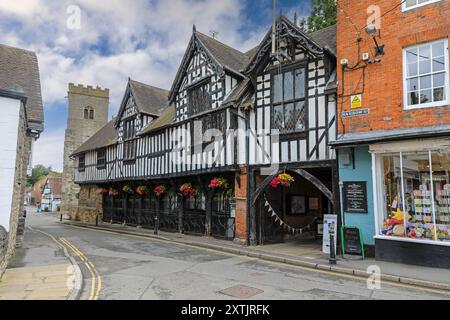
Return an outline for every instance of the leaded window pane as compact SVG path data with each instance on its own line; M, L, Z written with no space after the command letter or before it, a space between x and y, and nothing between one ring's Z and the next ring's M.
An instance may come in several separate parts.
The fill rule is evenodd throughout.
M295 71L295 97L296 99L300 99L305 97L305 69L299 69Z
M276 74L274 77L274 82L273 87L274 93L273 97L274 103L282 102L283 98L282 74Z
M294 83L293 74L292 72L288 72L284 74L284 101L288 100L292 100L294 97Z

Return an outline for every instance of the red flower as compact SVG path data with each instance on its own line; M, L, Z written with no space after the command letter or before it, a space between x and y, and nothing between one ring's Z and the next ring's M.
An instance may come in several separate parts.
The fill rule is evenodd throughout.
M270 183L270 187L275 188L279 187L278 186L281 182L279 178L277 177L275 177L275 179L274 177Z

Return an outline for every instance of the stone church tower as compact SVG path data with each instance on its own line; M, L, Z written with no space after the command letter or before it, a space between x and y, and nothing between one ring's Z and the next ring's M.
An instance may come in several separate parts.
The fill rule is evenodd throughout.
M91 86L75 85L70 82L68 94L68 116L67 127L65 132L64 157L62 185L61 213L73 218L78 204L79 190L79 186L74 183L74 177L76 162L69 157L72 153L91 137L108 122L109 93L109 89L95 88Z

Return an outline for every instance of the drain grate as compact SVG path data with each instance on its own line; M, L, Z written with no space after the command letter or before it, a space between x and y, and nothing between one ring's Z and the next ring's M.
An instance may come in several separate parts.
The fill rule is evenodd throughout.
M233 297L241 299L247 299L263 293L264 291L259 289L242 285L238 285L238 286L231 287L220 291L218 292L232 297Z

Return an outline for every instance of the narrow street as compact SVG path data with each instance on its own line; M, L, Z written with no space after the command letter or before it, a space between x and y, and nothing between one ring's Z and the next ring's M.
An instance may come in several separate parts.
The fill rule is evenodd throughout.
M27 226L51 235L65 246L78 263L83 274L84 282L81 299L118 300L126 299L141 300L192 299L211 299L226 300L243 298L248 299L275 299L279 300L306 299L310 300L325 299L448 299L450 296L443 293L413 289L409 287L383 284L380 290L368 290L365 281L349 276L342 276L274 263L267 262L252 258L239 257L222 253L135 236L122 235L73 227L59 224L57 214L38 214L29 212L27 219Z

